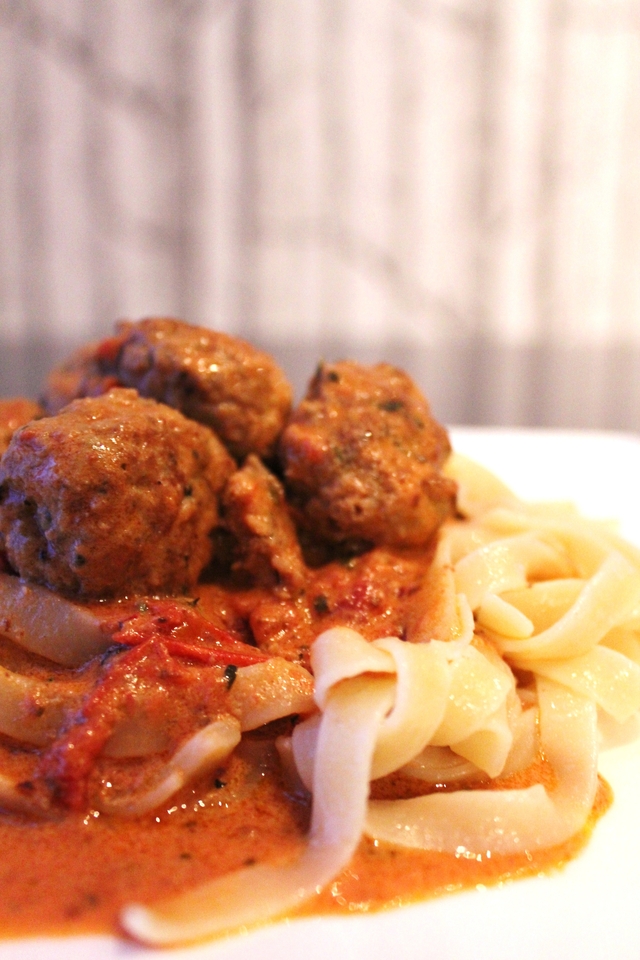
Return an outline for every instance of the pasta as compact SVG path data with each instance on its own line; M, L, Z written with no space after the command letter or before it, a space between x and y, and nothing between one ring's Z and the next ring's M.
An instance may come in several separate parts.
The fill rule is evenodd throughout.
M445 596L441 608L455 611L455 622L434 623L406 642L390 637L368 643L350 628L335 628L319 636L311 652L318 712L294 728L292 747L297 769L315 799L307 850L299 860L286 868L253 866L155 908L129 907L122 918L126 928L142 940L163 945L208 936L237 925L258 922L290 910L325 884L347 864L362 834L397 845L474 856L553 847L582 829L590 812L597 790L598 707L622 724L640 708L640 664L636 650L620 653L620 636L635 634L640 608L640 553L600 526L568 513L522 504L477 466L455 455L446 469L460 483L461 503L470 514L443 527L431 576L439 579ZM367 801L370 781L402 769L431 782L456 782L456 763L465 782L482 781L479 787L398 800ZM530 765L540 751L553 771L555 785L499 790L484 789L482 782Z
M127 935L157 947L186 943L293 914L335 883L365 847L477 862L556 849L583 832L599 801L598 755L604 719L623 726L640 711L640 551L604 523L584 520L570 504L526 504L486 469L450 449L448 438L410 378L384 363L370 369L346 362L318 367L305 400L292 412L289 386L273 361L245 343L164 318L119 324L114 338L84 349L50 377L39 416L14 432L0 461L0 807L0 831L12 823L76 836L82 849L93 825L108 823L101 836L140 838L150 825L175 822L173 861L163 861L160 883L139 889L130 876L110 909ZM222 830L232 849L221 868L219 843L202 869L188 865L199 851L189 804ZM271 817L262 847L253 822ZM18 847L15 863L30 862Z

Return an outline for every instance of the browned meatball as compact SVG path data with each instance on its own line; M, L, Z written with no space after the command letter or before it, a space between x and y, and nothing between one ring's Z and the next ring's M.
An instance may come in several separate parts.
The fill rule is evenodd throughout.
M58 412L74 399L98 396L119 385L119 381L115 373L115 364L122 342L121 338L114 337L103 341L84 345L77 350L62 364L51 371L47 378L41 398L41 403L46 414L51 415Z
M42 410L36 402L26 398L13 398L9 399L0 399L0 457L7 448L15 430L37 417L42 415Z
M420 546L427 542L439 525L454 510L456 485L439 472L451 448L446 431L432 417L426 400L407 375L384 362L368 368L350 361L320 366L306 397L293 414L281 438L280 452L288 490L301 512L303 522L310 531L334 543L350 541L401 546Z
M264 458L272 454L291 406L291 389L284 376L271 357L243 341L225 334L189 325L178 320L153 318L134 323L123 322L118 328L126 339L118 360L117 374L123 384L134 387L144 396L151 396L181 410L186 415L213 428L234 455L241 458L252 452Z
M225 526L232 532L236 541L238 557L234 569L247 574L262 587L281 586L296 592L302 588L306 573L294 524L289 514L282 486L276 478L255 455L250 455L243 466L229 480L222 497Z
M68 595L98 597L188 591L211 556L210 532L218 521L218 494L235 466L230 456L211 431L164 405L140 397L132 390L119 388L99 397L76 400L55 416L32 422L16 432L0 464L0 529L9 561L20 575Z
M168 318L150 318L135 322L124 321L117 325L116 336L79 351L65 364L50 375L43 401L48 412L53 412L77 396L93 396L117 384L135 388L141 395L153 398L182 411L185 415L214 429L234 456L242 458L252 451L265 459L271 456L291 406L291 389L284 375L271 357L238 338Z

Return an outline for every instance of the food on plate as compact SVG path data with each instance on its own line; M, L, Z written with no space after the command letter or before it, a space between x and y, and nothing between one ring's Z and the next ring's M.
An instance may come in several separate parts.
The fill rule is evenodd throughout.
M33 883L46 884L50 926L80 930L115 922L138 940L159 946L187 942L309 909L360 909L543 869L575 853L608 796L598 776L599 713L623 725L640 710L640 552L604 524L583 519L569 506L525 504L489 472L450 449L447 435L408 376L387 365L321 364L299 406L288 413L289 391L275 365L229 338L167 319L120 324L114 337L79 354L49 379L46 415L16 430L0 463L0 538L7 572L0 574L0 805L0 837L12 866L12 908L0 906L0 925L22 933L39 920L25 902ZM216 342L240 365L232 368L212 359ZM244 402L238 371L245 362L249 381ZM185 375L184 357L205 379ZM263 373L274 389L256 386Z
M368 369L354 362L320 364L306 396L289 419L280 441L281 462L292 503L299 508L303 524L316 536L332 542L394 545L402 547L425 546L443 520L453 512L456 484L440 471L451 449L445 429L433 419L425 399L407 375L384 362Z
M101 396L73 401L57 414L31 422L14 435L0 467L0 533L10 565L20 576L68 595L96 598L136 594L189 592L211 556L211 532L218 522L218 496L236 464L213 432L163 404L139 396L135 390L116 388Z
M236 554L232 570L264 586L299 593L304 589L307 574L301 549L282 485L256 455L250 454L242 466L230 478L224 489L222 505L226 527L235 540Z
M76 397L96 395L115 385L134 387L142 396L150 397L180 410L190 418L210 426L235 456L243 457L250 451L267 458L272 453L291 406L291 389L284 375L271 357L241 339L169 318L148 318L134 323L127 321L119 323L114 337L79 351L61 368L53 372L44 392L43 403L48 412L54 412Z

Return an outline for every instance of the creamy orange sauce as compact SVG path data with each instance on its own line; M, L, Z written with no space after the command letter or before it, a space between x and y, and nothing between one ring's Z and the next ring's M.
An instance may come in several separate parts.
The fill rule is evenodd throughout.
M30 821L17 815L0 815L0 934L6 937L118 932L121 907L133 902L151 904L253 862L287 863L303 850L311 801L285 781L273 742L274 728L246 736L223 768L173 797L167 808L134 820L102 815L90 809L74 813L55 806L52 819ZM306 661L311 640L324 628L348 621L370 639L390 633L398 635L415 630L413 611L428 610L438 603L437 586L424 577L427 558L377 550L349 564L329 564L311 576L306 594L300 598L273 597L259 589L233 592L215 585L200 585L198 610L242 639L249 615L265 649ZM373 911L459 890L547 872L562 866L583 847L596 820L612 802L608 786L601 781L594 810L584 830L560 847L528 854L474 858L406 850L363 839L349 866L319 895L305 904L297 915ZM65 670L40 661L0 639L0 663L45 679L62 676ZM31 777L33 754L8 740L0 742L3 771L19 780ZM402 797L424 792L424 785L396 774L372 784L372 797ZM538 781L553 789L553 772L541 762L521 775L492 783L493 788L522 787ZM126 792L128 761L121 761L108 776ZM104 779L113 761L109 757L97 759L95 777ZM99 605L104 615L119 620L121 608ZM98 668L94 663L80 673L86 684ZM135 779L137 761L131 761L130 774Z
M302 850L309 812L308 798L287 794L270 741L249 741L222 771L176 796L167 810L132 821L94 814L69 814L59 821L34 823L7 816L0 821L0 843L4 852L0 868L0 930L5 937L41 934L63 935L94 932L117 932L120 908L131 901L151 903L257 860L285 863ZM363 839L350 865L321 894L303 907L300 915L373 911L463 889L551 871L575 856L584 845L597 818L607 809L612 799L608 786L602 780L593 812L585 830L561 846L533 854L471 858L403 850Z
M495 885L501 882L550 872L563 866L577 855L585 845L597 820L610 806L612 797L610 787L601 779L598 792L592 813L584 829L562 845L528 854L486 856L475 858L430 852L404 850L367 839L362 841L348 868L302 912L306 913L353 912L370 912L479 886Z
M13 816L0 819L0 843L3 853L0 863L0 931L6 936L117 931L120 908L133 900L148 903L257 860L291 858L301 849L308 818L308 803L285 796L272 744L253 741L243 746L223 770L176 795L166 809L135 820L97 815L97 811L64 815L61 820L33 822Z

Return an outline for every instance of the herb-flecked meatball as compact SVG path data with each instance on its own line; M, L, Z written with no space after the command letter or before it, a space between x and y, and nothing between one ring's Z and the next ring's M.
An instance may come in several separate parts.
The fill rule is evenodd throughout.
M306 572L294 524L290 516L281 484L255 455L250 455L241 469L232 475L222 494L223 523L235 537L237 557L235 569L248 575L259 585L273 588L279 586L299 592L303 589Z
M212 554L210 533L218 521L218 495L236 465L212 431L164 405L139 396L134 390L117 388L102 396L74 401L57 415L31 422L16 432L0 464L0 532L10 564L21 576L68 595L88 598L189 591Z
M124 321L118 324L115 336L78 353L50 376L43 399L46 409L54 413L64 399L68 402L78 396L93 395L116 384L135 388L141 395L153 398L182 411L187 416L212 428L235 457L242 458L252 452L263 458L271 457L291 406L291 389L283 373L270 356L238 338L170 318L149 318L136 322Z
M424 545L455 506L456 485L439 471L451 450L446 430L432 418L427 402L407 374L385 363L369 367L346 361L319 367L306 396L294 412L281 438L280 453L288 492L299 510L304 527L332 543L358 542L408 547Z

